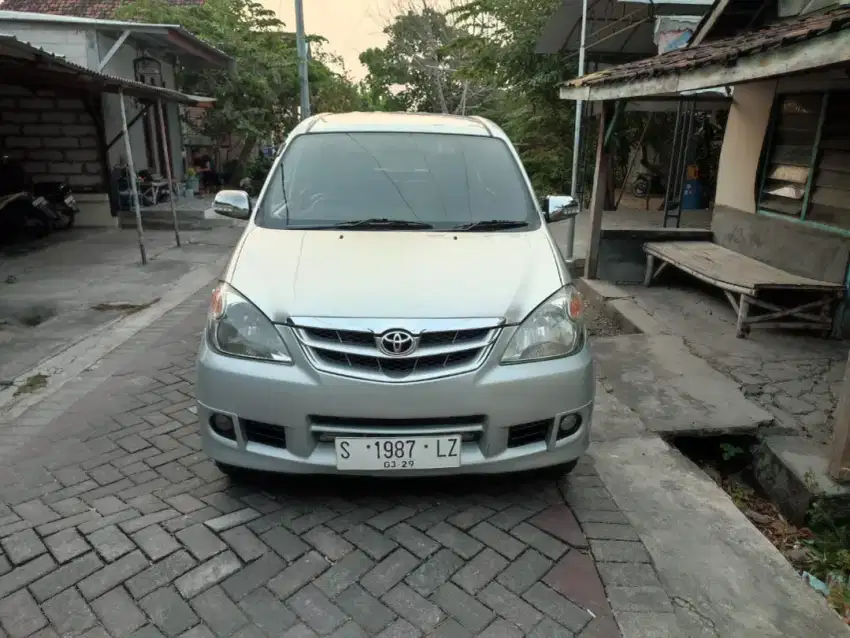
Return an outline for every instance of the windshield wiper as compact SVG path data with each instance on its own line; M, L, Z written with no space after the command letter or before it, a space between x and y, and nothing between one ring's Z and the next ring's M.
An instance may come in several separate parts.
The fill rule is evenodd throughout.
M427 223L416 221L398 219L378 218L368 218L366 219L341 222L329 225L328 227L337 228L359 228L396 229L433 229L432 225Z
M528 226L528 222L515 220L504 220L492 219L472 222L455 226L450 230L465 231L485 231L503 229L518 228Z

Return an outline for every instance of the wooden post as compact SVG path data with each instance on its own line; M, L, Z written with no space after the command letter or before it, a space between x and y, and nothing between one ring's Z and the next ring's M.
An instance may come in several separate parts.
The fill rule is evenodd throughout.
M585 279L596 279L598 267L601 229L604 203L610 163L605 146L606 128L612 118L613 106L611 102L601 102L602 110L600 116L597 138L595 167L592 196L590 206L590 233L585 264Z
M829 467L829 473L836 482L850 482L850 356L849 354L838 404L834 414L834 430L831 457Z
M139 197L136 181L136 175L128 129L123 89L119 89L118 94L119 98L122 123L122 128L127 158L128 181L130 182L131 191L136 220L137 232L142 264L146 266L147 262Z
M157 112L166 167L166 175L169 186L169 199L173 222L176 245L180 247L181 245L178 220L175 203L176 193L174 192L175 184L173 183L170 147L165 124L164 111L162 100L157 100Z

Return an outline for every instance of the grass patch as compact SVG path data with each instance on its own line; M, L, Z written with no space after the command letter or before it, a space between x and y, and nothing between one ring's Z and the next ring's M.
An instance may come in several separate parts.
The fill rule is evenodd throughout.
M850 522L818 500L810 508L805 526L798 527L788 522L776 505L769 500L756 481L752 470L754 449L758 442L755 437L729 435L709 438L679 437L669 441L695 463L725 491L736 505L799 572L806 571L830 586L829 604L850 625L850 588L847 583L850 575Z
M41 373L37 373L28 377L23 384L17 387L14 396L17 397L19 396L33 393L47 386L48 376Z
M120 302L114 303L102 303L91 306L93 310L104 312L115 311L121 312L127 315L133 314L149 308L161 299L157 297L143 304L136 304Z

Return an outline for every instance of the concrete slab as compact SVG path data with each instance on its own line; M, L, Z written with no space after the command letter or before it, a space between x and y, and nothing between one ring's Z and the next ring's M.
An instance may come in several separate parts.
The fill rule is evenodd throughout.
M682 638L784 638L810 636L837 638L850 635L850 630L800 578L778 551L746 518L722 490L692 463L658 437L621 439L593 444L590 450L605 486L636 528L652 558L662 584L670 591Z
M142 267L135 232L112 230L93 232L75 231L69 240L59 235L60 241L23 254L7 256L0 264L0 381L9 381L29 372L39 364L54 358L85 337L106 330L116 322L165 298L168 293L196 271L203 270L228 255L242 230L235 227L211 231L181 233L182 247L175 247L173 231L146 232L145 239L149 263ZM38 321L29 320L37 314Z
M822 499L827 507L840 514L847 515L850 510L850 486L835 483L828 474L828 463L829 447L798 436L770 436L764 438L755 454L754 473L760 485L793 523L799 525L804 524L809 509L815 500Z
M591 433L592 441L603 441L637 437L647 433L647 428L636 413L618 399L606 386L603 382L597 381Z
M680 337L669 335L625 335L595 340L593 346L595 357L602 374L610 384L615 394L628 406L635 411L651 431L671 435L713 435L725 433L754 433L759 427L773 422L771 415L745 398L735 383L689 352Z

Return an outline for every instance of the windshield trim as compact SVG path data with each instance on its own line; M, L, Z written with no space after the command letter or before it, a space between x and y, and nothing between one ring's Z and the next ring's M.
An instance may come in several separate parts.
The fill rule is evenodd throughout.
M278 173L283 177L282 165L293 144L301 137L327 135L348 135L395 134L415 136L426 136L441 135L449 137L496 140L505 147L511 158L513 166L522 185L524 195L530 205L528 217L524 219L528 225L523 227L499 229L488 231L502 233L531 232L537 230L544 225L544 219L532 185L519 155L506 137L493 135L479 135L463 133L449 133L438 131L416 131L352 130L308 131L288 136L280 149L258 196L254 208L254 214L251 222L258 227L271 230L341 230L330 224L324 228L313 225L300 225L291 223L287 212L285 224L281 225L270 224L265 220L266 212L264 205L274 178ZM419 229L409 228L403 232L468 232L447 228ZM375 230L370 228L361 229L353 227L344 230L361 232ZM285 183L281 185L284 196L286 192Z

